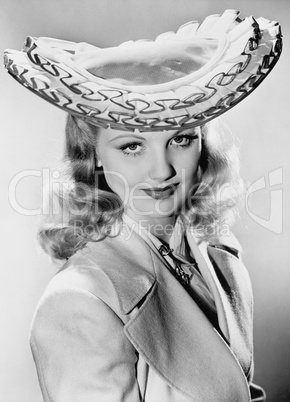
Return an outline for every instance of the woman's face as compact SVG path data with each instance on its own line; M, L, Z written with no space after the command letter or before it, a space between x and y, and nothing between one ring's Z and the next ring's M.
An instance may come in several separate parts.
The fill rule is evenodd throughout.
M187 199L196 182L196 176L201 150L201 133L199 128L180 131L147 132L143 133L138 131L132 132L121 131L112 129L101 130L98 140L97 149L97 158L102 164L106 180L109 186L123 201L127 214L136 220L143 219L147 221L174 216L180 209Z

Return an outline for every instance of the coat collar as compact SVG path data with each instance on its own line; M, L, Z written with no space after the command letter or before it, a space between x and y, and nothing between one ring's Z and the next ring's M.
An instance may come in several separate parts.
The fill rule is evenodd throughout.
M156 280L150 248L135 232L131 232L127 227L114 237L107 237L100 241L87 243L86 247L71 258L67 264L63 267L62 271L71 270L71 277L74 275L74 268L77 267L76 280L82 286L99 297L115 311L120 316L127 315L138 305L151 289ZM80 272L84 275L80 278ZM71 278L70 283L74 280Z

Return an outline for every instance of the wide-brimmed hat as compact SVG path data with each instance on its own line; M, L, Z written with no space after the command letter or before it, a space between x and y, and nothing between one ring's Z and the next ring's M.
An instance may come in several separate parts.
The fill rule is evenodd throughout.
M167 32L160 35L154 40L127 41L117 47L101 48L85 43L77 43L49 38L38 38L28 37L22 51L6 50L4 56L5 69L21 84L46 100L71 114L86 118L93 124L122 130L156 131L191 128L205 123L229 110L253 91L266 77L278 60L282 49L281 31L279 23L262 18L255 19L251 16L244 19L239 19L239 11L227 10L221 15L209 15L201 24L195 21L182 25L177 32Z

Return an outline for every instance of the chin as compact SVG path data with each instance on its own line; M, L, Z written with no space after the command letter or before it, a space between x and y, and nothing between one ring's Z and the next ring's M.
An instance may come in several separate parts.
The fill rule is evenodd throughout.
M171 197L170 198L161 200L147 199L149 200L139 202L135 200L133 204L135 209L131 208L134 213L140 216L144 215L144 219L157 218L161 218L159 219L170 217L176 215L179 209L179 205L177 205L177 200Z

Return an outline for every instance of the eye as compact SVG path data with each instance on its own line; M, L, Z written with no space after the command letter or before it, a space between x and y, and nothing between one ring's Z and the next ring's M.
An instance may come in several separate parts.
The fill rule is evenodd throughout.
M133 152L137 150L139 146L138 144L132 144L128 146L126 146L128 147L124 149L126 149Z
M182 147L186 147L190 146L196 137L197 136L187 135L180 135L172 139L171 144L174 145Z
M119 147L119 148L125 155L132 156L136 156L141 153L144 148L141 143L133 142L134 143L125 144Z

